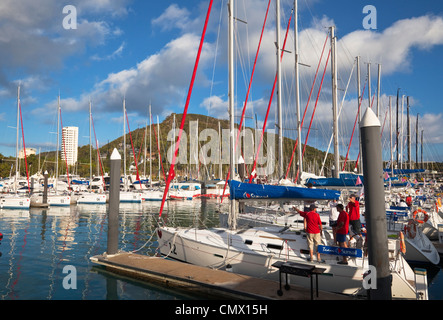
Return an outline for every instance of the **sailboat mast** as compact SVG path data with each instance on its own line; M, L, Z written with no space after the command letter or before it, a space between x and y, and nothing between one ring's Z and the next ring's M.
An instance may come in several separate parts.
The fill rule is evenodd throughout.
M410 122L410 118L409 99L409 95L407 98L407 135L408 153L408 163L409 169L412 169L411 154L411 133Z
M392 118L392 98L393 97L389 96L389 104L390 122L390 161L391 177L393 174L393 168L394 164L393 157L393 144L392 133L393 129Z
M419 115L417 112L416 123L416 147L415 145L416 149L416 159L415 166L413 167L418 168L418 144L419 144L418 140L419 124Z
M378 74L377 91L377 117L380 117L380 95L381 77L381 64L378 64Z
M58 96L57 119L57 133L56 152L56 159L55 186L55 190L57 194L58 177L58 173L59 147L59 140L60 122L60 115L61 111L60 102L60 93Z
M124 180L124 186L126 192L127 190L127 185L126 166L126 124L126 114L125 99L124 97L123 104L123 148L124 162L123 166L124 166L123 170Z
M89 102L89 142L90 148L89 146L90 156L90 180L89 184L90 188L90 191L92 191L91 182L92 184L92 129L91 131L92 123L92 118L91 103L91 99Z
M17 109L16 128L16 152L15 169L16 171L14 185L15 192L17 193L18 185L18 179L20 174L19 171L18 167L19 163L18 159L19 155L19 118L20 98L20 85L18 86L17 95Z
M368 108L371 108L372 97L371 84L371 64L369 61L367 65L368 83Z
M150 150L149 161L150 165L149 167L150 173L149 178L150 176L150 185L152 188L152 118L151 107L151 103L149 106L149 113L150 125L149 129L150 133L149 135L150 137L149 144Z
M299 74L299 60L298 27L298 0L294 0L294 38L295 60L295 88L296 102L297 118L297 122L298 140L299 142L297 146L298 150L298 160L299 172L301 173L297 182L300 182L303 171L302 153L301 134L302 130L301 126L300 105L300 97Z
M357 106L359 121L359 125L360 123L362 118L362 114L360 108L361 104L360 103L362 97L361 96L361 76L360 71L361 73L360 66L360 56L357 56L356 58L357 70L357 91L358 95ZM359 161L358 164L358 170L361 174L362 170L362 164L361 166L362 161ZM359 138L359 154L362 154L361 141Z
M235 118L234 109L234 45L233 41L234 37L234 0L230 0L228 8L229 13L228 44L228 57L229 79L229 88L228 92L229 102L230 130L230 174L231 180L235 178L235 135L234 116ZM232 229L236 229L237 220L236 218L235 201L233 197L230 201L230 210L229 227Z
M338 115L337 106L338 105L337 98L337 66L336 51L336 47L335 26L330 27L331 45L331 63L332 85L332 90L333 124L334 148L334 164L335 168L334 173L334 178L339 178L340 163L339 155L338 132L338 123L337 119Z
M280 43L280 27L281 23L280 14L280 0L276 0L276 48L277 70L277 102L278 132L278 159L279 157L278 174L280 178L284 174L283 169L283 141L282 108L282 95L281 72L282 72L281 67L281 63L280 52L281 48Z

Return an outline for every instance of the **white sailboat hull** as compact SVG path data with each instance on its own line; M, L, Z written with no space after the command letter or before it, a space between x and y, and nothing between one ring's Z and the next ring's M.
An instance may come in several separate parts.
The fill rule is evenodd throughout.
M141 203L142 201L142 194L139 192L133 192L127 191L129 192L122 192L121 190L120 195L120 202L127 203Z
M10 196L7 196L0 198L0 209L29 209L30 205L30 198L28 197Z
M106 204L106 196L105 194L87 193L83 193L79 195L78 194L77 203L78 204Z
M278 269L272 266L277 261L287 261L305 263L313 263L322 268L326 268L325 274L329 276L320 276L319 281L319 289L321 290L346 294L354 294L362 289L363 274L368 270L367 258L350 258L348 266L337 264L337 256L331 255L322 255L326 263L307 262L306 258L309 257L306 241L302 235L297 235L293 232L289 233L281 233L271 232L261 229L242 230L237 232L224 229L212 229L208 230L186 229L164 227L158 230L159 249L162 255L185 262L211 268L224 268L229 264L232 268L233 272L277 281L279 274ZM397 286L393 290L393 298L415 299L415 290L403 275L407 272L408 280L413 280L413 272L403 258L399 256L391 264L393 279ZM290 283L310 287L310 279L290 275Z

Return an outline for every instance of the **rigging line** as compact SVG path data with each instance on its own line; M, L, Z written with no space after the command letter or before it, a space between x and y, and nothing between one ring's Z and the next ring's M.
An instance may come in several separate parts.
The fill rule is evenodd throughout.
M103 189L105 192L106 187L104 177L103 168L100 155L98 143L96 135L94 123L92 115L91 116L91 120L93 128L95 141L96 143L97 152L97 156L99 160L99 164L102 176L103 185ZM91 190L92 192L92 189Z
M277 82L278 76L278 70L275 75L274 82L269 101L267 109L266 117L265 118L261 135L259 144L257 146L257 151L255 157L253 166L249 179L249 183L251 183L254 175L256 174L255 172L258 155L260 151L263 140L263 138L266 127L267 120L269 115L270 107L272 103L274 93ZM284 52L285 52L285 47L287 39L289 29L292 17L292 13L289 18L289 19L286 32L285 37L281 51L280 60L282 60Z
M356 161L355 166L354 168L356 169L358 165L360 156L360 151L359 151ZM375 96L375 95L374 93L373 98L371 104L371 110L372 108L373 104ZM352 141L352 136L351 138L351 143ZM348 151L349 153L349 148ZM346 162L346 159L345 160Z
M315 76L313 81L308 99L300 125L300 128L304 127L303 126L304 121L308 106L309 106L310 101L313 90L321 63L323 57L324 51L327 41L329 37L329 33L327 33L322 52L320 57ZM287 169L285 177L285 179L287 178L293 159L298 143L300 137L297 137L289 163Z
M318 102L322 87L327 68L329 60L331 54L331 50L330 48L328 55L325 65L325 66L321 82L319 88L318 93L313 112L311 116L311 119L307 134L305 140L305 142L302 154L302 159L303 159L305 152L309 135L310 133L312 122L314 117ZM300 172L299 167L297 170L297 173L295 181L298 181L299 174Z
M267 10L265 15L264 22L262 28L261 34L258 45L256 53L253 67L246 96L238 129L237 134L235 146L235 150L237 150L239 138L241 130L241 129L245 115L246 107L248 102L250 90L253 78L255 71L257 61L265 28L266 23L270 6L271 0L269 0L268 3ZM230 177L230 170L228 170L227 177L226 177L223 191L221 201L222 203L224 197L227 184L228 181Z
M151 127L153 128L156 141L159 157L159 169L161 165L163 176L166 183L166 177L163 166L161 155L161 151L159 143L159 139L156 132L155 127L155 125ZM153 118L151 113L151 120L153 123ZM159 179L160 181L160 176Z
M28 191L30 192L29 173L28 169L28 165L26 153L25 139L24 134L24 129L22 117L21 104L20 99L19 102L19 109L21 126L23 145L24 155L25 159L26 173L27 177Z
M354 70L356 66L356 61L354 61L348 81L345 91L343 95L341 105L338 114L337 118L339 119L343 108L345 99L349 86L353 73ZM322 167L320 171L320 177L323 173L324 167L328 156L330 147L332 143L333 137L333 135L331 135L331 136L327 150L325 154L325 157L323 162Z
M141 187L141 185L138 168L137 161L135 153L134 148L132 137L132 134L129 125L128 115L125 107L125 112L126 120L130 138L132 150L134 158L134 160L136 168L136 178L140 185Z
M66 166L67 178L68 190L71 190L71 188L69 180L69 169L67 160L66 149L64 136L63 129L63 125L61 112L61 108L59 108L60 123L62 128L62 140L64 152L65 162ZM58 162L58 158L56 161ZM57 190L56 191L57 193Z
M349 154L350 148L352 143L353 137L355 130L356 125L359 117L362 101L366 86L367 83L365 82L362 93L358 108L354 125L350 139L346 156L344 162L342 170L343 172L345 169L345 168ZM357 161L358 163L358 159L357 157Z
M222 0L221 3L220 11L218 28L217 33L216 46L214 52L214 61L212 73L212 79L210 88L210 92L209 97L212 97L213 88L214 82L216 65L218 48L220 35L221 24L223 13L224 10L222 9L224 5L224 0ZM209 110L211 110L211 98L209 101L208 115L209 117Z
M207 27L210 14L212 6L213 0L210 0L205 22L200 42L196 59L193 72L184 110L182 117L178 138L170 168L168 175L168 177L164 191L161 205L159 213L159 217L161 217L169 187L171 179L175 176L174 169L176 159L184 126L187 113L194 83L202 49L206 32Z

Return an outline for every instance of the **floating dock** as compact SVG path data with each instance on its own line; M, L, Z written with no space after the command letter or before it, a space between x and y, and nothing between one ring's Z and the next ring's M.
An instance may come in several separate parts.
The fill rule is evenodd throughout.
M284 290L282 296L278 296L279 282L252 277L221 270L211 269L158 257L153 257L129 253L119 253L114 255L100 255L89 258L93 263L104 266L109 271L145 281L156 283L183 291L191 292L208 298L217 299L262 300L311 300L311 293L309 288L300 287L292 284L290 290ZM320 291L316 300L352 300L349 296ZM283 280L285 275L281 275Z

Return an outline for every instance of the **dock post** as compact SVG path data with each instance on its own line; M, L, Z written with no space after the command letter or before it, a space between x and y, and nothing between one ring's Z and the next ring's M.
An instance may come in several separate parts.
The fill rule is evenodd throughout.
M370 266L374 267L376 272L376 287L372 282L369 293L370 299L377 300L392 300L391 286L392 278L389 268L389 258L384 191L382 153L380 133L380 122L373 110L368 108L365 113L360 124L364 182L365 198L365 215L367 227L368 261Z
M114 147L111 157L110 179L109 200L108 225L107 252L108 255L116 254L118 251L118 242L119 234L118 230L119 216L119 207L120 199L119 201L120 191L120 179L121 157L117 150Z
M48 186L48 173L46 170L44 173L44 189L42 202L43 204L47 204L48 200L47 202Z

